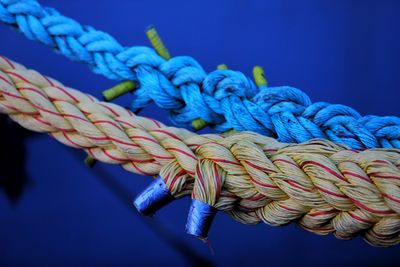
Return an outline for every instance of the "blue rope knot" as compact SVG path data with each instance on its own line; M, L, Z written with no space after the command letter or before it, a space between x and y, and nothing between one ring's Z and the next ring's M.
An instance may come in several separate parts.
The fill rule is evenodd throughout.
M233 128L238 129L238 131L242 124L250 120L256 123L245 107L243 102L252 97L257 93L258 89L253 82L240 72L229 70L217 70L210 73L206 78L203 83L204 98L208 106L218 117L218 119L211 122L218 130L224 132Z
M400 118L392 116L381 117L370 115L364 117L360 119L360 123L366 126L366 127L377 139L379 143L379 147L389 148L392 147L396 148L400 148Z
M181 101L181 107L170 111L170 117L176 125L181 125L190 126L192 121L200 117L208 121L215 121L217 118L206 104L202 95L202 83L206 75L206 73L197 61L190 57L182 56L170 59L160 66L160 70L167 78L165 82L160 86L172 86L173 88L177 88L177 92ZM161 102L159 106L164 106Z

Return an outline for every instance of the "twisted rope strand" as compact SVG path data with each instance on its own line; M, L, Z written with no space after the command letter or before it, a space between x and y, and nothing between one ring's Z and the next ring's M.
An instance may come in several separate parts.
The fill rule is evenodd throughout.
M238 136L224 139L217 144L205 143L196 150L196 154L199 159L192 194L193 199L200 201L216 208L227 212L240 222L253 224L262 221L272 226L285 225L295 220L304 229L319 234L327 234L333 232L338 238L347 239L361 233L369 243L378 246L386 246L396 244L400 241L400 177L399 173L400 161L400 151L373 149L361 152L348 149L323 140L313 140L303 144L284 146L271 146L269 141L258 136L248 136L244 139Z
M355 149L368 148L400 148L400 119L396 117L361 116L358 112L347 106L320 102L312 103L309 97L300 90L289 86L273 87L262 86L258 89L251 79L239 72L228 70L218 70L207 74L196 60L190 57L175 57L166 61L151 48L143 47L124 47L108 34L87 26L83 26L71 19L63 16L53 9L41 6L36 0L0 0L0 20L18 29L28 38L46 44L71 59L87 63L95 72L116 80L132 80L139 84L132 105L133 111L143 108L152 101L168 111L173 122L181 126L191 127L191 122L200 118L222 132L233 128L239 131L246 130L277 138L282 142L299 143L315 138L322 138L346 145Z
M271 225L283 225L295 221L305 229L318 234L334 233L338 238L349 238L361 233L369 243L379 246L396 245L400 239L400 149L373 149L359 152L326 140L313 140L303 144L289 145L255 133L247 132L237 133L227 137L219 135L198 135L183 129L167 127L157 121L139 116L114 104L101 102L88 95L64 86L60 83L0 56L0 112L8 115L24 127L39 132L46 132L66 145L83 149L95 159L112 164L119 164L129 171L144 175L160 175L168 191L175 197L191 194L194 199L226 212L242 223L253 224L262 221Z

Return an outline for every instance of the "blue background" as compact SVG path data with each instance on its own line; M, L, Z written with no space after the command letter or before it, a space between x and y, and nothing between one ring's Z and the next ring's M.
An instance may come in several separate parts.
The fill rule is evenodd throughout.
M318 236L304 231L293 225L277 228L264 225L250 226L241 225L222 213L217 216L209 237L216 254L212 256L207 245L184 234L183 230L190 201L186 198L176 202L161 211L154 220L141 219L130 205L131 199L152 180L148 177L143 177L125 172L120 167L101 164L90 170L83 163L84 153L65 147L44 134L31 134L3 117L1 119L0 226L0 265L83 266L137 265L142 266L164 265L171 266L209 265L214 266L312 266L316 265L333 266L398 266L400 255L399 247L373 248L359 238L349 241L336 240L333 236ZM62 13L79 21L110 33L124 45L149 45L143 30L150 24L155 24L172 55L190 55L200 61L208 72L222 63L251 75L251 66L258 64L265 67L267 77L271 85L290 85L303 89L313 100L347 104L355 108L362 114L399 115L400 19L400 2L394 0L358 1L354 0L304 1L289 0L253 1L156 1L154 0L104 1L40 1L44 5L53 6ZM69 86L100 96L103 89L113 86L115 82L94 74L85 65L67 60L44 46L30 41L6 26L0 26L0 53L27 66L59 80ZM163 111L151 105L141 113L170 124ZM117 102L127 106L131 96L127 95Z

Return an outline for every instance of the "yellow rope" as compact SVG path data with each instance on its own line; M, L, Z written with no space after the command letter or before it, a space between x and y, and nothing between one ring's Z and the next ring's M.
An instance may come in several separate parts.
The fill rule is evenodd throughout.
M15 121L24 127L39 132L46 132L66 145L83 149L95 159L112 164L121 164L126 170L145 175L160 175L172 195L177 198L191 193L193 198L209 204L228 213L243 223L252 224L262 221L271 225L283 225L295 221L305 229L318 234L334 233L337 237L347 239L361 233L369 243L378 246L396 245L400 239L400 150L373 149L359 152L326 140L314 140L301 144L290 145L280 143L273 139L249 132L234 133L228 137L214 134L198 135L183 129L168 127L157 121L139 116L115 104L100 102L91 96L67 87L56 81L5 58L0 57L0 112L7 114Z

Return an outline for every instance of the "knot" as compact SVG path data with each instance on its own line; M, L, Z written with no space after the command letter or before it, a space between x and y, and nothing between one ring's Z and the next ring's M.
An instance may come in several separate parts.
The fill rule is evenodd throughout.
M135 99L132 101L131 106L132 110L136 111L148 105L153 101L159 106L167 110L183 108L184 104L181 99L180 92L158 69L162 64L166 62L163 58L156 54L155 50L145 47L132 47L119 54L118 53L118 58L129 66L129 70L133 69L139 83L139 88L134 92Z
M165 80L166 83L170 81L169 85L178 88L179 96L183 100L184 104L181 108L172 110L170 113L170 117L176 124L180 125L191 126L191 122L199 117L211 124L217 124L222 122L223 118L213 111L205 100L202 91L201 85L206 76L205 72L197 61L190 57L176 57L160 65L160 71L165 75L168 80ZM163 86L168 86L167 84L163 84Z
M115 58L110 56L108 58L113 61L110 65L116 75L120 75L125 79L133 80L136 82L143 81L143 83L150 82L158 82L157 80L153 81L148 80L158 76L140 76L141 72L152 72L160 66L165 60L158 55L153 49L147 47L141 46L137 46L135 47L131 47L121 51L116 54Z
M311 119L319 126L328 126L332 124L332 119L339 116L348 117L352 118L356 120L360 119L361 115L356 111L350 107L338 104L331 104L324 102L317 102L308 108L304 113L304 117Z
M229 70L217 70L210 73L206 78L203 83L203 89L205 93L218 101L228 97L233 96L241 98L251 98L257 93L258 89L253 82L242 73L240 72Z
M216 127L218 131L224 132L231 129L242 130L248 130L254 128L262 131L262 127L253 117L247 108L244 102L249 98L253 97L258 90L254 83L244 75L242 73L230 70L217 70L210 73L203 82L204 98L205 102L212 111L220 115Z
M203 81L206 76L205 72L201 66L197 61L190 57L184 56L179 57L175 57L167 61L160 66L160 71L176 86L181 86L187 84L194 83L200 85Z
M257 95L252 99L262 109L266 112L271 115L282 112L290 112L295 115L299 115L303 113L304 109L310 105L311 101L309 97L302 91L296 88L289 86L281 86L277 87L263 87Z
M253 100L257 107L265 112L264 119L267 123L263 124L270 127L269 131L275 134L269 136L277 137L281 142L294 142L299 143L317 137L322 137L314 133L304 124L301 118L301 114L304 112L305 108L311 104L311 101L305 93L298 89L288 86L281 86L279 87L263 87Z
M362 123L378 140L380 147L387 148L400 148L400 118L392 116L388 116L384 117L375 116L369 115L371 116L366 116L360 119L360 123Z
M350 107L338 104L331 104L323 102L319 102L312 105L304 112L303 116L314 123L323 130L327 137L331 140L338 143L344 144L356 149L379 147L375 136L358 120L362 117L360 114Z
M146 66L154 68L157 68L166 61L156 53L153 49L143 46L136 46L134 47L127 48L119 53L116 57L117 59L125 64L130 68L135 69L140 66Z

